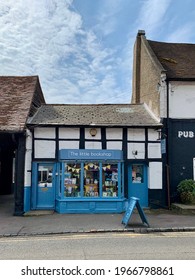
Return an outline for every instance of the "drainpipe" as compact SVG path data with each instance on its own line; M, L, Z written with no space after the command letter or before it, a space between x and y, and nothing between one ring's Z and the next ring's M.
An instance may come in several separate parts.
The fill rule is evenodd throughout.
M167 193L168 209L172 208L171 207L170 196L170 172L169 155L169 80L166 79L167 96L167 111L166 128L166 136L167 134L166 141L166 175L167 189Z

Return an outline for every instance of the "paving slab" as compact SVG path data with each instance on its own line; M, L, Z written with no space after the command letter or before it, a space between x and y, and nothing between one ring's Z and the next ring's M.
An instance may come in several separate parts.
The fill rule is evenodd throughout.
M195 215L191 213L185 215L175 210L159 209L149 209L145 210L145 214L149 223L150 227L144 224L143 224L138 212L134 211L126 227L121 223L124 215L124 213L118 214L60 214L53 211L31 211L23 216L13 216L13 200L5 196L4 200L1 196L0 201L0 237L7 236L32 235L49 234L85 233L86 232L135 232L145 233L175 231L195 231Z

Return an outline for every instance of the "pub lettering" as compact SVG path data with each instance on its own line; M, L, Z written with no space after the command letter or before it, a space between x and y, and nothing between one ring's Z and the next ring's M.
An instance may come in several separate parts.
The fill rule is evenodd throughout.
M194 132L192 131L178 131L178 138L194 138Z

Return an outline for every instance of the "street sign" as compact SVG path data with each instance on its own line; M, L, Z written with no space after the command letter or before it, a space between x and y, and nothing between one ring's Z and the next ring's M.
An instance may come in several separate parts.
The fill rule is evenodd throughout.
M165 154L166 152L166 139L162 139L161 142L161 154Z
M142 208L141 207L139 202L139 198L133 197L131 197L128 204L126 211L122 220L122 224L125 224L126 227L128 223L135 207L135 205L137 209L143 223L146 223L149 227L149 224L144 213Z

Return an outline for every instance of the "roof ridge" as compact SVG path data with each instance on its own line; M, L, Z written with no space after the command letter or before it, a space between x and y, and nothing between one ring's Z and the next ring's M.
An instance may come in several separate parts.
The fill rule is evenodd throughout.
M155 43L163 44L172 45L194 45L195 47L195 44L191 43L185 43L171 42L164 42L160 41L150 40L147 39L147 41Z
M40 77L37 75L28 75L22 76L24 75L20 76L22 75L0 75L0 79L1 77L6 78L11 78L9 77L14 78L25 78L30 77L28 78L33 77Z
M41 105L44 106L139 106L144 104L142 103L137 104L135 103L96 103L98 104L90 103L92 104L88 103L74 103L76 104L72 103L64 103L66 104L62 103L48 103L46 104Z

